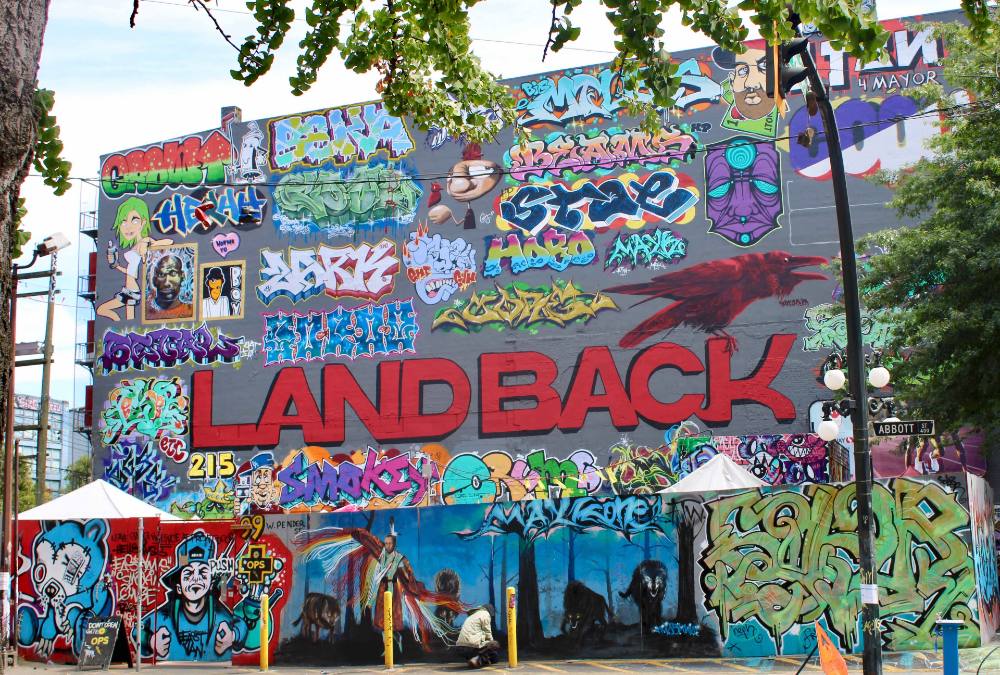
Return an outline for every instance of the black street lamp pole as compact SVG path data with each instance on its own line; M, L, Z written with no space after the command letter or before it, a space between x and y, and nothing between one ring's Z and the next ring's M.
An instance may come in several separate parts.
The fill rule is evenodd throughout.
M825 87L818 74L811 52L806 48L801 55L808 72L811 91L815 94L822 119L828 149L834 193L842 268L842 284L846 315L847 345L846 361L853 428L855 475L862 608L863 668L865 675L882 675L881 628L877 581L877 562L875 558L875 528L872 503L873 472L868 433L867 393L861 322L861 313L853 231L842 149L835 113Z

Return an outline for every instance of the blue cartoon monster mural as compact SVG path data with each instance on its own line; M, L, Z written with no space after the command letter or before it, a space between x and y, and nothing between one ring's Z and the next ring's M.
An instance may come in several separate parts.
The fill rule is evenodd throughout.
M79 654L87 621L93 617L107 617L113 613L114 599L102 579L108 557L107 538L108 526L105 520L92 519L87 521L43 522L32 546L33 555L29 571L34 598L22 599L18 611L18 644L23 647L33 647L37 656L47 660L58 650L71 650L74 655Z

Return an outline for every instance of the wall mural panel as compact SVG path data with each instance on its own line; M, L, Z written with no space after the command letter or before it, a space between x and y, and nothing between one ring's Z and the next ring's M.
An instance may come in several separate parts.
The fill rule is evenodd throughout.
M254 664L260 651L261 595L269 594L271 630L266 640L274 664L323 665L382 662L383 591L393 590L394 648L399 662L448 660L464 614L488 602L501 609L494 629L504 643L504 588L517 589L519 646L523 658L579 657L752 656L808 653L815 643L815 621L821 624L841 650L858 652L860 585L853 511L854 487L812 484L695 495L599 495L605 478L585 451L564 459L539 451L517 459L486 456L492 495L463 495L450 506L387 510L383 507L420 503L432 492L425 469L444 449L430 445L415 453L383 453L370 448L343 457L325 458L320 448L306 448L287 463L282 491L273 490L274 458L264 453L236 471L238 503L262 509L233 521L176 523L145 522L140 576L137 520L23 522L19 550L19 644L26 659L71 662L80 654L82 629L87 617L120 614L145 659ZM891 650L932 648L937 617L964 619L960 643L973 647L994 628L997 584L980 566L996 560L976 520L989 496L980 478L956 476L950 483L898 478L875 485L884 647ZM499 502L497 494L524 486L514 476L529 470L536 475L531 498ZM475 455L464 455L463 472L476 473ZM338 513L328 511L333 499L344 501ZM279 502L294 512L267 511ZM358 510L364 500L383 510Z
M822 142L808 150L784 139L808 124L801 95L792 95L784 118L762 94L761 42L741 56L711 48L675 54L681 79L676 111L665 111L659 128L647 133L624 107L629 95L613 67L598 65L510 80L520 126L532 136L520 145L513 128L480 145L436 129L416 130L375 102L246 121L230 109L219 128L103 156L96 274L95 474L168 511L203 522L258 515L312 518L330 512L440 505L467 507L568 498L604 498L651 493L677 481L720 452L776 487L850 479L849 455L811 435L810 407L826 394L815 376L817 362L843 342L834 280L819 267L838 254L832 244L799 245L791 235L791 203L830 204L829 162ZM934 126L896 90L939 79L942 45L894 20L887 62L861 65L818 37L812 41L818 63L836 93L841 125L863 125L843 132L851 185L874 204L891 194L864 181L882 158L917 160ZM589 636L616 633L615 608L630 602L662 639L707 638L688 611L683 621L663 622L642 594L640 578L659 575L652 561L623 601L588 581L556 592L573 610L566 622ZM299 625L306 637L348 620L347 602L318 587ZM865 326L868 343L882 345L892 329L886 317L871 316ZM788 641L761 623L733 627L771 643ZM810 227L833 231L833 209L809 210ZM236 613L223 652L240 651ZM366 561L351 552L343 559L359 574ZM455 610L442 604L427 608L436 621ZM905 466L935 462L930 450ZM629 581L648 555L621 572ZM598 618L580 624L584 606ZM211 643L194 650L221 656ZM576 542L572 528L555 536Z

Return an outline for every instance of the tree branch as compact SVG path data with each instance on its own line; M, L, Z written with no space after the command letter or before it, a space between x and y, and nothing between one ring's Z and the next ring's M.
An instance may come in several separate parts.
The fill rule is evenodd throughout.
M550 47L553 43L553 35L557 29L556 27L557 19L556 12L557 14L557 0L551 0L552 10L552 14L550 24L550 29L548 33L546 42L543 51L542 61L546 61L547 54Z
M204 10L215 26L216 30L220 33L227 43L239 52L240 48L232 40L230 35L225 32L218 21L205 3L205 0L188 0L191 5L197 10ZM139 0L134 0L136 8L133 13L133 18L138 7Z
M133 8L130 17L129 22L130 28L135 28L136 22L136 18L139 11L139 6L140 0L133 0Z

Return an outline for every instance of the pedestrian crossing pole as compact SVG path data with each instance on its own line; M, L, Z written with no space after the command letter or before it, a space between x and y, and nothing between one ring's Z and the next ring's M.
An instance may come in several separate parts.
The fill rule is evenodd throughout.
M260 633L259 647L260 669L263 673L269 670L269 624L270 620L269 607L269 595L265 592L261 597L261 612L259 625Z
M517 636L516 597L514 587L506 587L508 654L509 667L514 669L518 665L517 642Z
M384 653L385 669L392 670L394 666L393 611L393 600L391 591L385 591L383 598L383 631Z

